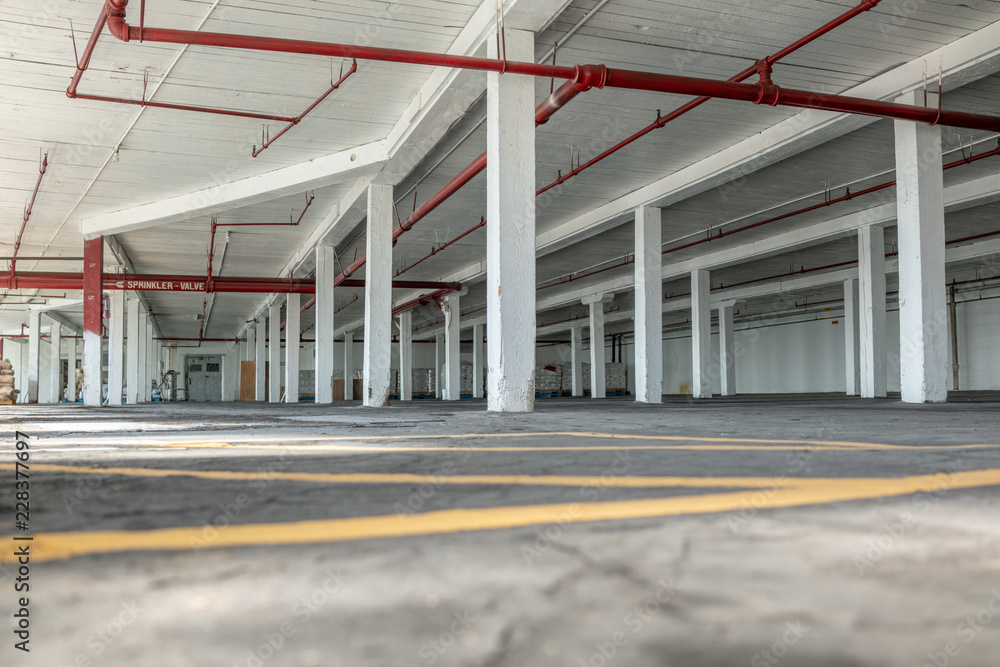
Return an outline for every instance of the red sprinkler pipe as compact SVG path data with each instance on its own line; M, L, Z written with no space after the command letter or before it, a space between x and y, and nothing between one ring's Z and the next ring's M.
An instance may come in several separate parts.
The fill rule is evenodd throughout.
M265 120L271 120L285 122L292 122L296 119L291 117L206 107L170 103L154 102L143 99L139 100L109 97L77 93L70 97L76 99L132 105L136 106L188 111Z
M16 237L13 253L11 258L10 275L16 274L16 261L18 252L21 245L22 236L32 211L40 186L42 179L46 172L47 164L47 153L45 153L39 169L39 175L36 182L30 202L24 212L21 226Z
M838 203L850 200L895 186L897 181L893 180L853 193L848 189L845 195L819 203L730 230L720 231L716 234L704 237L691 242L663 250L660 255L665 255L759 227L806 213ZM547 289L618 268L634 263L634 257L609 266L536 288L540 290ZM962 158L943 165L942 170L946 171L966 164L970 164L989 157L1000 155L1000 140L996 149L976 155Z
M564 175L560 172L556 180L536 191L536 197L563 183L655 130L663 127L668 123L688 113L711 99L703 96L692 100L664 116L658 116L656 121L581 165L576 166ZM728 80L732 82L741 82L759 72L761 68L769 69L771 65L838 27L860 14L871 9L882 0L866 0L788 46L752 65ZM400 271L397 275L408 270L449 246L459 239L483 226L486 222L482 222L457 238L445 244L426 256Z
M483 152L436 193L397 225L392 232L393 243L413 226L465 185L487 167L487 153ZM536 126L544 124L562 107L580 93L589 88L581 88L573 82L566 82L536 107L535 118ZM343 271L335 280L334 285L338 286L367 262L366 255L362 255Z
M102 290L163 291L194 293L216 292L231 293L298 293L311 294L315 292L315 281L306 279L285 280L274 278L236 277L216 278L210 290L207 277L184 275L137 275L103 274ZM30 272L17 275L8 274L0 275L0 289L36 289L81 290L83 283L83 273ZM394 280L391 285L396 289L461 289L461 283L451 282ZM364 280L352 280L344 282L346 287L364 287Z
M144 28L141 36L144 41L316 55L445 67L570 80L577 88L606 87L673 94L713 97L757 104L778 105L889 118L989 131L1000 131L1000 117L951 111L838 95L821 94L797 89L783 89L771 81L768 64L757 67L761 80L755 85L691 77L611 68L601 65L556 66L526 62L392 49L254 36L154 28ZM107 0L112 8L106 23L113 35L125 42L140 38L140 31L125 22L126 0Z
M344 81L357 71L357 61L353 60L350 68L346 74L342 74L339 80L335 82L331 82L331 87L297 117L290 119L288 125L274 136L268 139L262 139L263 142L259 151L254 145L252 151L252 157L256 157L281 136L297 124L309 113L333 92L338 89Z
M217 227L265 226L298 226L314 199L314 194L310 193L307 197L305 205L297 220L293 221L291 215L288 223L219 223L213 218L211 225L207 273L209 284L213 281L212 273L214 257L214 243Z

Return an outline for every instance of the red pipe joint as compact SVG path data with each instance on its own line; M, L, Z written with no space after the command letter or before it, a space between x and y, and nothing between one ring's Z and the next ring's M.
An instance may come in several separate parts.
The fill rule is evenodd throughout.
M607 67L602 64L600 65L574 65L575 73L573 80L573 84L579 91L584 92L589 90L594 87L601 89L605 87L608 77Z

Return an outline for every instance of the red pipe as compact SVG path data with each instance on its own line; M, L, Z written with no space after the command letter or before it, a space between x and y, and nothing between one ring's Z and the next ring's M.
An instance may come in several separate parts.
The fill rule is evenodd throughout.
M212 273L214 258L214 243L217 227L259 226L298 226L314 199L314 194L309 194L304 207L298 219L293 222L290 214L290 219L288 223L218 223L213 219L211 223L210 240L207 273L208 282L212 285L213 281Z
M609 68L603 65L559 66L516 61L392 49L254 36L154 28L145 28L141 37L146 41L340 57L506 73L571 80L578 88L606 87L685 95L713 97L773 106L779 105L874 116L989 131L1000 131L1000 117L949 111L839 95L822 94L794 89L783 89L771 82L766 62L758 70L762 80L755 85L683 76ZM124 10L127 0L107 0L114 8L106 22L114 37L126 42L139 37L139 30L125 23Z
M22 224L16 237L11 263L10 272L12 276L16 273L16 261L18 252L21 245L22 236L32 211L43 177L46 172L47 164L47 154L46 152L39 169L39 175L36 182L31 199L23 215Z
M711 99L703 96L692 100L664 116L658 116L656 121L591 159L587 162L572 169L564 175L560 172L556 180L536 191L536 197L565 182L655 130L695 109ZM755 74L762 68L768 69L771 65L878 4L882 0L866 0L788 46L745 69L727 81L732 82L741 82ZM483 226L486 222L482 222L457 238L445 244L427 256L400 271L396 275L406 271L475 230Z
M357 63L355 59L347 73L343 74L337 82L331 82L331 87L324 93L304 111L298 116L289 120L289 124L273 137L268 139L263 142L259 151L254 145L252 151L252 157L256 157L281 136L297 124L309 113L325 99L353 74L357 71Z
M395 227L392 233L394 246L398 238L455 193L486 168L488 153L484 152ZM544 124L561 108L586 88L582 89L573 82L566 82L535 108L535 126ZM362 255L341 273L333 282L336 287L367 262L366 255Z
M168 275L135 275L104 274L102 290L155 291L168 291L192 293L208 293L208 280L202 276ZM227 293L300 293L311 294L315 292L315 281L308 279L287 280L249 277L215 278L212 291ZM0 289L44 289L79 290L83 288L83 273L31 272L18 275L0 275ZM392 287L398 289L447 289L451 291L461 288L461 283L454 282L393 280ZM364 287L364 280L345 281L345 287Z
M207 113L211 114L287 122L291 122L295 119L290 117L215 108L169 103L156 102L145 100L136 100L124 98L118 98L76 93L69 96L75 99L124 104L145 107L149 107Z
M895 186L897 181L893 180L870 187L852 194L849 189L845 195L816 204L750 224L709 236L684 244L663 250L661 256L755 228L859 197ZM546 289L578 280L635 263L633 259L626 259L619 263L583 274L571 277L565 280L538 287L538 290ZM943 165L942 170L945 171L990 157L1000 155L1000 140L998 146L993 150L973 156L965 157ZM993 236L992 232L982 236Z

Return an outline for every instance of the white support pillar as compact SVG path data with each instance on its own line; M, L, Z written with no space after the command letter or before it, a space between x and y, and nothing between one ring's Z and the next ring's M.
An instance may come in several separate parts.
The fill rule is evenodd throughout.
M719 374L722 380L722 396L736 396L736 333L733 327L733 311L735 304L731 302L727 302L720 305L718 309L719 317Z
M153 329L151 316L147 312L146 323L146 344L145 367L145 378L143 387L145 394L145 402L152 402L152 392L151 385L154 380L159 380L155 376L157 348L153 338Z
M473 356L472 383L473 398L483 398L484 390L484 350L483 346L484 334L484 327L481 323L473 326L473 348L472 352Z
M719 351L721 386L721 396L732 396L736 394L736 361L734 331L734 304L727 303L718 308L719 334Z
M281 319L279 302L273 301L268 308L268 327L269 331L268 352L268 402L278 404L281 400L280 374L281 358Z
M50 333L50 360L49 377L47 397L47 402L54 404L58 404L60 399L61 379L61 326L59 322L53 319L51 322Z
M243 354L239 357L242 362L244 355L246 361L255 360L256 348L256 324L247 327L246 332L246 342L243 348ZM239 377L239 383L242 384L242 363L240 363ZM237 400L239 400L239 390L237 390ZM256 372L254 379L256 385ZM254 400L257 400L255 394ZM255 393L256 394L256 386Z
M108 342L109 347L108 358L108 405L113 406L122 406L124 360L125 330L125 292L121 290L110 290L110 297L111 303ZM53 324L54 328L59 325Z
M392 303L391 285L392 275L392 230L394 222L393 188L388 185L369 185L366 250L367 256L365 286L364 379L364 407L381 407L387 405L391 373Z
M148 336L149 320L144 310L140 310L139 318L138 339L138 382L136 388L138 396L137 403L144 403L148 401L146 388L149 384L149 366L148 361L149 353Z
M412 312L408 310L399 314L398 318L399 334L399 366L400 400L411 401L413 396L412 383L413 375Z
M317 404L329 404L333 402L332 383L334 368L334 328L335 324L334 281L336 276L335 263L336 258L334 248L327 246L316 247L315 325L315 400Z
M945 281L945 222L944 217L941 127L906 121L894 121L895 133L899 286L900 356L900 377L902 400L908 403L943 402L947 397L949 358L949 317ZM896 101L912 105L918 104L916 92L911 92Z
M344 386L344 396L345 400L354 400L353 389L354 353L354 332L346 332L344 336L345 383Z
M692 390L694 398L712 398L711 360L712 362L711 345L710 274L708 270L696 270L691 273L692 335Z
M859 279L860 366L861 370L860 389L862 398L878 398L887 396L886 294L884 232L881 226L869 225L859 229Z
M126 402L130 405L134 405L140 402L141 377L139 365L141 344L140 319L140 302L137 296L130 296L127 301L126 381Z
M77 338L68 338L67 343L67 400L72 403L76 401L77 396L76 391L76 376L77 354Z
M529 77L487 73L487 217L487 288L488 354L488 410L500 412L529 412L533 410L535 394L534 379L536 325L535 310L535 82ZM506 29L505 34L506 57L511 60L534 61L534 34L528 31ZM499 58L497 40L487 39L488 58Z
M613 299L613 295L607 295L597 294L589 297L585 297L582 301L585 305L589 305L590 337L591 389L591 398L606 398L605 338L604 305Z
M27 403L38 403L39 399L40 340L40 333L41 311L35 310L28 310L28 344L27 353L28 357L27 372Z
M444 400L456 401L461 399L460 329L460 293L454 293L445 297L444 301L445 319L445 375L446 375Z
M84 370L83 401L86 406L100 407L102 402L103 351L102 324L103 288L102 282L103 270L103 252L104 238L84 239L83 302L83 314L84 344L82 365Z
M577 397L582 397L584 393L583 362L582 337L582 327L573 327L571 330L571 352L572 382L572 396Z
M435 366L434 370L435 386L435 397L438 399L443 399L445 392L445 387L447 379L444 365L445 361L445 336L443 333L435 334Z
M859 331L858 327L859 315L859 290L857 278L849 278L844 281L844 320L845 342L845 365L846 395L851 396L858 396L860 392Z
M255 401L262 402L266 400L267 388L267 378L266 373L267 365L266 340L267 334L266 317L262 314L255 322L256 333L255 338L254 356L255 364Z
M286 338L285 353L285 403L299 403L299 382L300 348L299 342L301 329L300 320L301 296L297 293L287 294L286 301L286 321L285 334Z
M635 347L636 401L648 403L662 403L663 383L662 371L663 353L662 330L662 307L663 301L662 278L661 231L661 208L645 206L636 209L634 238L635 244Z

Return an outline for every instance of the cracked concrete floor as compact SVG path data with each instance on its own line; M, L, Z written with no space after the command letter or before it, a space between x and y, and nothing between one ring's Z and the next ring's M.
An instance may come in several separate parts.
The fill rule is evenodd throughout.
M377 411L342 405L148 405L117 409L17 406L3 411L5 471L12 471L14 429L31 434L31 654L12 650L14 569L9 558L0 567L6 628L2 664L60 666L561 665L810 665L996 665L1000 642L1000 445L1000 424L1000 405L993 396L967 396L967 401L926 407L831 397L759 397L641 406L626 400L540 400L536 414L516 416L486 414L482 402L397 404ZM0 486L4 521L13 511L13 471Z

